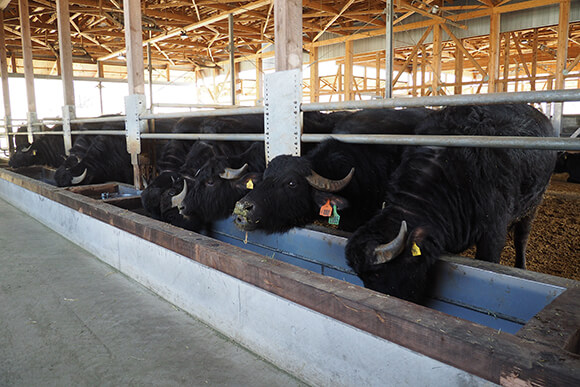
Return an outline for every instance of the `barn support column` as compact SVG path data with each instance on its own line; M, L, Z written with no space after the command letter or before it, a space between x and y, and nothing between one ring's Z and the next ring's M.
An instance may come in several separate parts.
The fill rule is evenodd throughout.
M27 103L28 139L31 144L33 141L33 137L32 132L39 130L34 125L37 121L37 114L35 98L33 62L29 15L29 7L28 0L19 0L19 8L21 32L21 37L23 53L24 71L26 85L27 99Z
M62 107L63 127L64 136L63 137L65 152L68 156L72 145L70 120L75 118L75 101L73 76L72 46L70 37L69 8L69 4L68 0L58 0L56 4L57 8L57 18L59 41L59 49L61 73L64 101L64 106Z
M319 70L318 59L319 61L318 52L318 46L312 46L309 54L310 58L310 102L319 102L319 87L320 82L319 75Z
M386 39L385 52L385 94L385 98L392 98L393 82L393 45L393 0L386 0L385 15L386 28L385 35Z
M262 105L263 103L263 60L261 56L262 55L257 55L255 61L256 59L256 82L255 86L256 92L256 100L255 105Z
M134 178L134 186L138 189L142 189L142 182L139 164L139 155L141 152L140 134L147 131L147 125L145 120L140 120L140 115L144 113L146 109L146 101L144 93L144 76L143 55L142 32L140 1L136 0L124 0L124 13L125 35L127 54L127 70L129 91L129 95L125 98L125 108L126 116L125 123L126 129L127 149L131 156L131 162L133 166Z
M463 66L463 53L460 47L463 44L460 40L459 43L456 43L455 50L455 78L454 95L458 95L462 94Z
M503 69L503 79L499 89L500 92L508 92L509 69L510 65L509 61L510 57L510 34L508 33L503 34L504 38L504 46Z
M268 162L277 156L283 154L300 155L300 141L302 130L300 107L302 100L302 1L296 0L274 0L275 44L275 72L264 76L265 143L266 157Z
M348 39L345 43L345 54L344 69L345 67L344 76L344 101L354 100L353 83L353 41Z
M235 58L234 31L234 27L233 14L230 13L228 16L229 38L229 61L230 65L231 87L231 102L234 107L236 104L236 79Z
M4 25L3 12L0 12L0 72L2 87L4 109L5 117L4 115L5 135L9 149L10 155L12 155L14 151L14 146L12 139L9 135L11 131L11 110L9 90L8 74L7 55L6 56L7 51L5 41Z
M492 6L490 18L490 33L489 37L490 41L489 52L489 60L487 73L489 77L488 84L488 92L493 93L498 91L498 87L497 83L499 76L499 63L500 41L500 13Z
M375 95L378 97L382 96L381 95L380 79L381 61L381 56L380 52L377 52L375 60L375 67L376 71L375 76Z
M441 24L437 24L433 26L433 59L432 68L433 72L432 83L432 95L436 96L440 94L441 60Z
M570 0L561 0L559 10L558 37L558 41L556 63L556 68L555 89L560 90L565 88L565 74L567 58L568 48L569 20L570 16ZM563 109L563 103L554 103L554 115L552 119L552 123L555 131L554 136L559 137L561 132Z

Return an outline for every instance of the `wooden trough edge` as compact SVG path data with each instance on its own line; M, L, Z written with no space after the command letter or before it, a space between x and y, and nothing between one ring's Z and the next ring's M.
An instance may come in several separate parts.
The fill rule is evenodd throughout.
M579 350L580 332L580 289L578 282L547 276L550 280L564 286L568 289L537 315L516 335L499 331L408 302L331 278L282 262L107 204L71 191L82 191L81 186L73 189L57 188L5 169L0 169L0 178L17 185L146 240L310 309L427 356L495 383L506 385L540 385L561 386L580 385L580 359ZM478 267L492 267L488 263L474 262ZM501 267L500 271L514 273L516 269Z

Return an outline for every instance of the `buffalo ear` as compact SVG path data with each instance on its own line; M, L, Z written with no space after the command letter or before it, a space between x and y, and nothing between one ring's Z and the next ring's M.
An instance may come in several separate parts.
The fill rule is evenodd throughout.
M315 205L319 208L326 204L329 200L331 206L336 206L337 210L341 210L349 207L350 205L347 199L334 193L329 192L325 192L314 189L312 191L312 195Z

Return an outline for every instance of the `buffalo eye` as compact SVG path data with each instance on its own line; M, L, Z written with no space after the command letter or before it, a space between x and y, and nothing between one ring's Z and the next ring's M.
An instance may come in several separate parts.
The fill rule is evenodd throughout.
M288 186L291 188L295 188L297 185L297 183L293 180L292 180L288 182Z
M213 186L214 184L214 180L212 179L208 179L210 180L207 180L205 184L208 186Z
M176 194L175 189L174 191L173 189L169 191L169 195L171 196L175 196Z

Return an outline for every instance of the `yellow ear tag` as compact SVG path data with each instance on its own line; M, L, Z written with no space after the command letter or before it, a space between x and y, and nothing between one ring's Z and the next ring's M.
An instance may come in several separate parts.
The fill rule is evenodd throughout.
M417 244L414 242L411 248L411 252L413 256L417 256L421 255L421 251Z
M249 179L246 184L246 188L252 190L254 188L253 181L250 179Z
M36 156L37 152L36 150L33 150L32 155L35 156Z
M321 206L319 214L322 216L326 217L330 217L332 214L333 209L331 205L330 204L330 199L327 199L326 203L322 206Z

